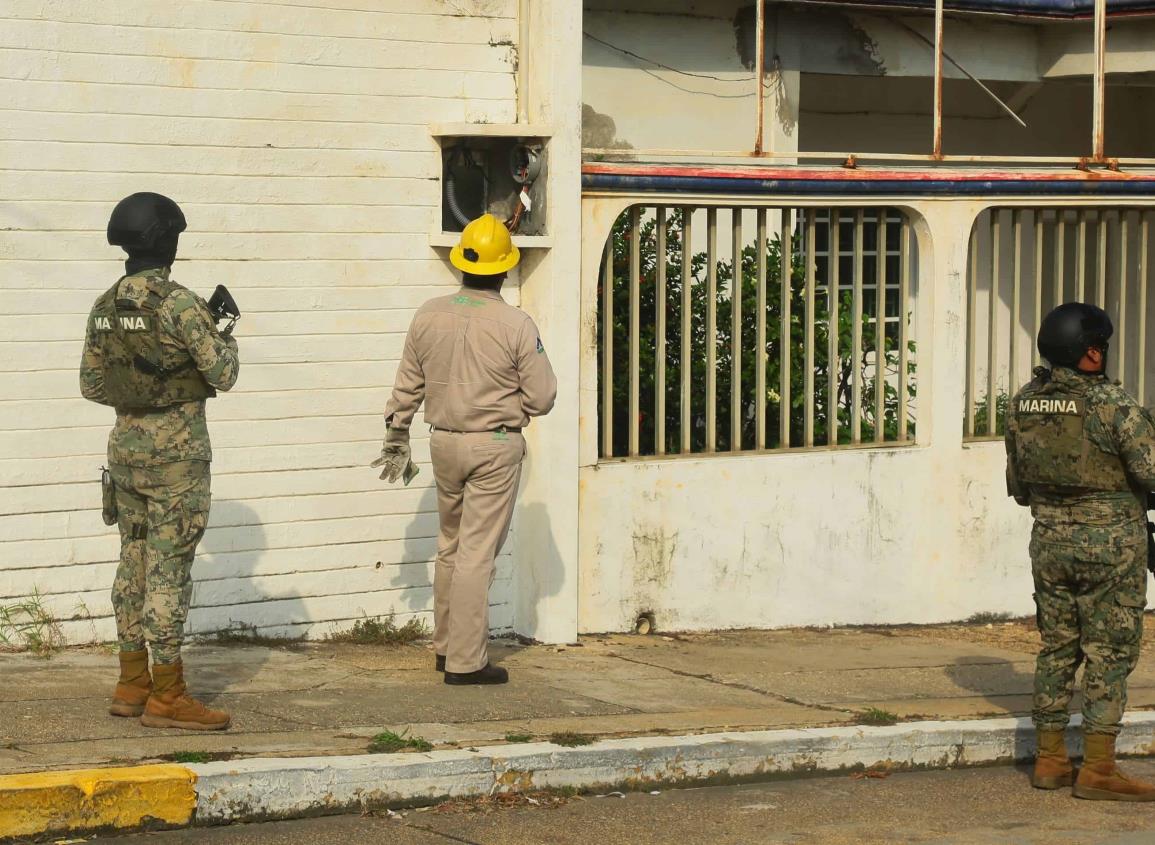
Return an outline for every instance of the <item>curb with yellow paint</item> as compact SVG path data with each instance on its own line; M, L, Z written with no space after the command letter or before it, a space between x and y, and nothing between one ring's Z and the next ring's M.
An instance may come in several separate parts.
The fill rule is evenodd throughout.
M66 833L212 825L304 817L394 806L415 806L444 800L534 789L570 788L584 791L706 785L877 768L893 771L952 768L1013 762L1033 758L1035 733L1029 717L972 721L910 722L884 727L856 726L605 739L587 746L565 747L543 742L417 753L297 758L255 758L188 765L149 765L127 768L0 776L0 840ZM1155 712L1127 713L1117 748L1124 755L1155 755ZM1070 738L1077 750L1079 716L1074 718Z
M82 831L131 829L149 825L184 826L190 824L196 808L195 773L180 765L147 765L135 767L48 772L0 776L0 839Z

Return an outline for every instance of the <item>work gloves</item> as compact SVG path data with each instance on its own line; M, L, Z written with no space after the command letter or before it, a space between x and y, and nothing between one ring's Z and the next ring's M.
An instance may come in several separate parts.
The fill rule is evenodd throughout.
M380 479L393 483L401 478L406 487L418 473L420 469L412 462L408 430L388 428L384 439L380 455L370 466L374 468L381 467Z

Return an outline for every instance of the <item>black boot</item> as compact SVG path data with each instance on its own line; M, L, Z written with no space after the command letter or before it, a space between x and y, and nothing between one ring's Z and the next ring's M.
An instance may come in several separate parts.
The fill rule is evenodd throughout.
M446 659L445 655L436 655L435 660L435 667L436 671L441 672L446 672L445 665Z
M446 671L444 677L444 683L452 685L490 685L508 683L508 672L503 668L494 666L489 662L485 667L479 670L467 673L458 673Z

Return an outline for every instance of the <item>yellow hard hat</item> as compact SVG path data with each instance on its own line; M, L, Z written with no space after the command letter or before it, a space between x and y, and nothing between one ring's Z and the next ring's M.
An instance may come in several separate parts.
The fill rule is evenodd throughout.
M487 213L469 223L462 232L459 244L451 250L450 259L453 266L465 272L477 275L497 275L508 271L518 264L520 257L519 249L513 245L509 231L503 223L493 215Z

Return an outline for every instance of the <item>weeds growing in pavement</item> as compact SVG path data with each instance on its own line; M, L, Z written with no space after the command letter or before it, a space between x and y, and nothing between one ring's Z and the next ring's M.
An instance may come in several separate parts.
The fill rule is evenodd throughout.
M225 646L259 646L272 648L293 645L304 641L304 636L293 637L262 634L255 625L237 622L224 629L214 633L208 638L215 644Z
M411 618L403 625L397 626L393 613L386 617L374 617L357 620L350 629L329 634L325 638L331 642L364 645L406 645L428 638L430 632L424 620L418 617Z
M0 606L0 651L28 651L38 656L48 658L62 649L65 644L63 634L56 619L44 605L42 596L37 591L31 596L14 603Z
M411 750L421 752L427 752L433 749L433 744L422 737L410 737L407 730L401 734L390 731L385 731L378 734L371 739L367 748L370 753L396 753L402 751Z
M894 713L879 708L871 707L862 712L859 716L858 723L860 724L878 726L888 726L896 724L900 718Z
M567 747L574 747L590 745L598 739L595 735L567 731L555 733L550 735L549 740L551 743Z

